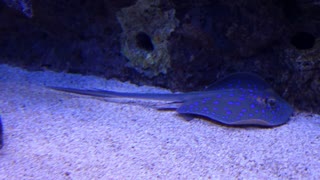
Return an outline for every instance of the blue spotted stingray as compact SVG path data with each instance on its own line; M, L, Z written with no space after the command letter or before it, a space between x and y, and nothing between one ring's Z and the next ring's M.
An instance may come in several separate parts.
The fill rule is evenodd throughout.
M130 93L101 90L86 90L58 87L48 87L56 90L92 96L105 97L150 99L159 100L172 101L180 105L174 109L181 114L202 116L214 121L227 125L237 126L238 125L250 125L270 127L282 125L289 121L289 118L293 112L293 108L288 103L272 90L269 84L260 77L251 73L235 73L228 76L207 87L205 90L178 94L137 93Z

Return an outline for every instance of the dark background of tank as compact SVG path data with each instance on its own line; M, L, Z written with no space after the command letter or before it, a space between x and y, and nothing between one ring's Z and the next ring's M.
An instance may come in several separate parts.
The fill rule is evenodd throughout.
M299 109L320 113L320 47L319 43L320 23L320 1L300 0L262 0L258 1L248 0L217 0L213 1L205 0L186 0L182 1L176 0L120 0L116 1L100 0L16 0L2 0L0 4L0 63L5 63L36 71L49 69L53 71L96 75L108 78L116 78L122 81L129 81L141 85L155 85L181 91L198 90L226 75L234 72L245 71L257 73L268 81L277 92Z

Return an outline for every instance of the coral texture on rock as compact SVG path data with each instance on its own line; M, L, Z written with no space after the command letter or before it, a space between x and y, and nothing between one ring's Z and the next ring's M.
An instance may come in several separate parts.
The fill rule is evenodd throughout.
M178 21L175 17L175 10L171 9L163 11L159 6L161 1L157 0L138 0L133 6L127 7L120 10L117 14L117 16L122 28L121 51L129 60L129 65L133 66L139 71L150 77L157 75L160 73L166 74L168 69L170 66L170 56L168 48L168 38L178 25Z

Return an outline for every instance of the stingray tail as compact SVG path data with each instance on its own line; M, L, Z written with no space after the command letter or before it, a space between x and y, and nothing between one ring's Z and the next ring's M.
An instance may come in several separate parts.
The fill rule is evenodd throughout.
M47 88L60 91L72 93L84 95L99 97L119 98L131 98L146 99L161 100L176 101L180 101L184 99L184 94L159 94L149 93L151 94L145 93L132 93L118 92L102 90L94 90L80 89L68 88L51 86L47 86Z

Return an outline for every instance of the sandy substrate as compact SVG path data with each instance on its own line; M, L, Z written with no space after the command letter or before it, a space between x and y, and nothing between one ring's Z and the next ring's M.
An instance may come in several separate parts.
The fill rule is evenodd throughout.
M152 87L140 87L127 83L123 83L113 80L105 80L91 76L84 76L50 72L30 72L0 64L0 113L2 117L4 128L4 145L0 152L0 179L147 179L153 178L168 179L196 179L200 177L218 179L292 179L320 179L320 115L297 112L288 123L280 127L265 129L249 127L245 128L234 128L223 126L201 119L186 121L174 111L158 111L151 107L159 102L124 100L108 101L101 99L69 94L46 89L44 85L49 85L82 88L100 88L117 91L158 92L168 92L165 90Z

